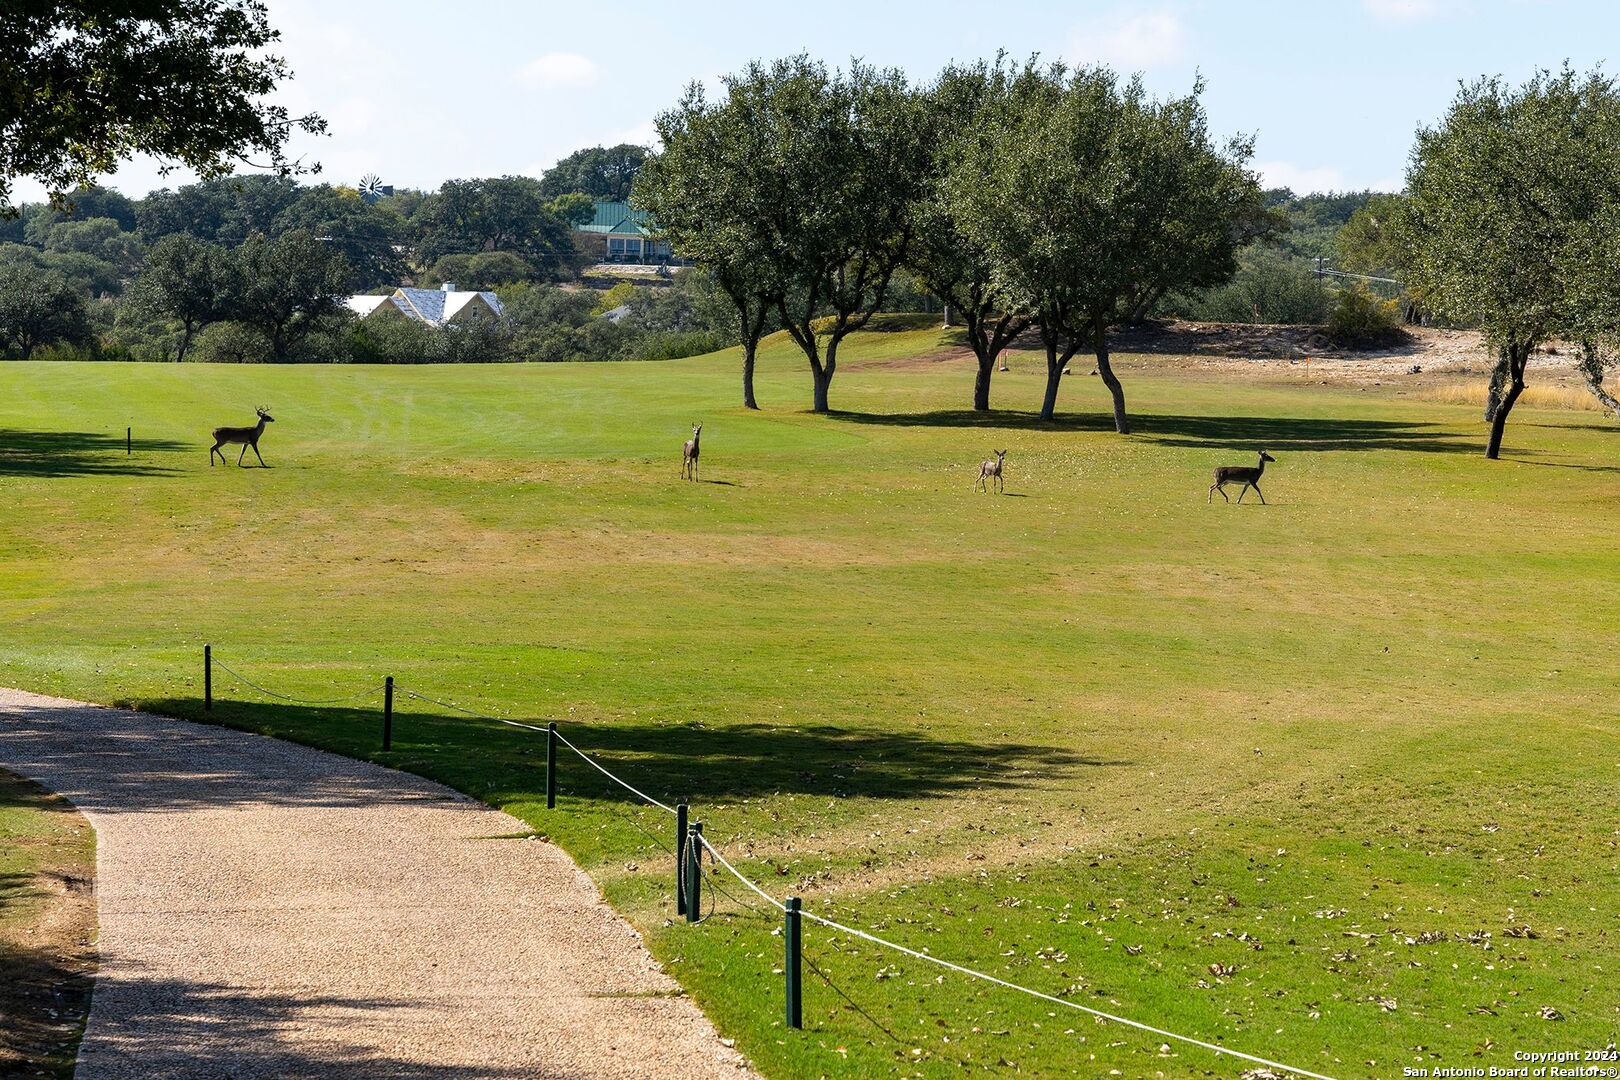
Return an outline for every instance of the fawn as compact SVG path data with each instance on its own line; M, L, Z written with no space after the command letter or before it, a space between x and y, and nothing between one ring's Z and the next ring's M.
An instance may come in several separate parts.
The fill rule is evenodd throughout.
M683 448L682 475L683 479L697 480L700 449L699 441L702 425L700 421L694 425L691 439L684 443Z
M1004 464L1007 450L992 450L996 457L992 460L986 460L981 463L979 475L974 488L988 492L989 488L988 480L993 478L995 482L998 493L1004 491Z
M1207 502L1212 502L1213 495L1218 489L1226 501L1231 501L1224 491L1225 485L1232 482L1240 482L1244 485L1240 491L1237 502L1241 503L1244 493L1251 487L1255 490L1264 506L1265 501L1259 482L1267 462L1273 462L1277 460L1262 449L1259 453L1258 463L1255 467L1239 466L1221 466L1214 469L1214 482L1210 487Z
M242 450L239 456L240 467L247 448L252 447L261 467L266 467L258 448L258 442L266 424L275 420L269 415L268 407L262 406L257 409L258 423L251 427L220 427L213 430L212 434L215 442L210 452L210 467L214 465L214 456L217 452L222 463L227 461L219 447L229 444L242 444Z

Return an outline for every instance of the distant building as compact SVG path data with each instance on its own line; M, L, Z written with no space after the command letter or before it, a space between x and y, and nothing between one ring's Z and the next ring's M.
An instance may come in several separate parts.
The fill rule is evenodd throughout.
M594 217L585 224L575 227L574 237L577 247L595 262L657 264L676 262L667 242L654 239L648 225L648 214L630 207L627 203L599 200L594 203Z
M346 305L359 319L405 317L436 327L449 326L479 314L497 319L504 313L501 303L494 291L458 291L454 284L447 282L437 289L411 288L400 287L387 296L355 295L347 298Z

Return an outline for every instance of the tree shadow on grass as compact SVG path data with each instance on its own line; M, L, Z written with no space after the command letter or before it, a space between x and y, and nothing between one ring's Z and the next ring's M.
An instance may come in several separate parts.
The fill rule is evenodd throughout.
M559 724L560 733L607 769L661 801L713 802L786 793L815 796L918 799L948 796L962 790L1015 789L1063 773L1132 763L1085 756L1066 748L1029 744L982 744L936 737L924 731L887 732L832 724L789 725L741 724L713 727L640 720ZM494 722L438 712L395 711L391 751L382 752L380 711L218 701L206 715L195 697L142 701L142 708L164 715L202 719L272 735L418 773L464 792L487 794L495 791L512 801L544 799L546 734ZM559 742L559 783L564 791L639 805L639 797L610 782ZM342 792L312 787L310 798L342 798ZM513 719L543 728L547 718L518 716Z
M1132 415L1133 437L1163 445L1204 448L1258 447L1291 452L1394 450L1478 454L1483 445L1456 439L1454 433L1435 423L1364 419L1233 416L1206 416L1142 413ZM906 427L947 427L1041 431L1113 431L1112 417L1104 414L1062 414L1050 421L1041 420L1036 412L1017 410L982 412L970 410L939 410L921 413L891 414L856 412L835 412L833 418L853 423Z
M415 1000L230 985L224 982L154 977L135 963L115 956L105 958L96 988L94 1013L79 1052L79 1066L97 1075L194 1080L201 1077L340 1077L364 1080L533 1076L532 1068L491 1063L465 1064L466 1054L451 1051L461 1062L408 1059L386 1051L391 1025L420 1026L423 1003ZM347 1027L334 1023L334 1015L347 1018ZM351 1028L359 1037L343 1037Z
M68 1080L74 1073L75 1052L92 993L93 967L89 963L62 956L56 949L0 942L0 1039L0 1076L56 1077Z
M166 453L195 450L199 447L167 439L138 438L129 443L111 434L73 431L40 431L0 428L0 476L60 477L94 475L154 476L173 474L177 470L141 459L137 454Z
M63 870L64 865L79 868L77 861L58 864L52 849L38 849L42 861L34 869L0 872L0 941L0 1076L47 1076L67 1080L73 1073L74 1052L90 999L94 968L89 940L94 921L89 879ZM37 814L78 816L76 808L34 784L0 773L0 811L23 810Z

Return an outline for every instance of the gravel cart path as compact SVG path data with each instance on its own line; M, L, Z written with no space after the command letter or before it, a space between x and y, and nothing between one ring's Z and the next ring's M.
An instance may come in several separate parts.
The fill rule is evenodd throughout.
M744 1077L752 1075L567 856L549 843L501 837L528 831L520 821L421 778L251 734L0 688L0 763L70 798L96 827L100 966L76 1078L463 1077Z

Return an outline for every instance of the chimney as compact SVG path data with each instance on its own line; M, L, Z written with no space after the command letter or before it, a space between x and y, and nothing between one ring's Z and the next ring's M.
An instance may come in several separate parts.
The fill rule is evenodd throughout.
M441 286L441 291L449 293L457 291L455 283L449 282L444 282Z

